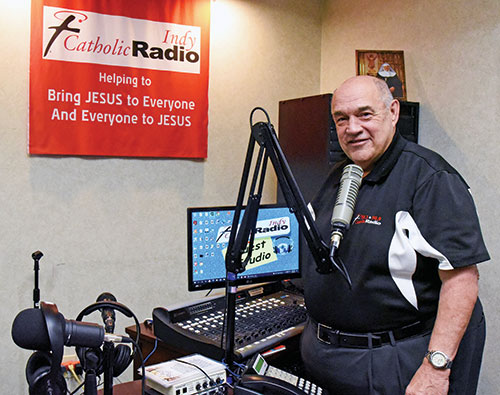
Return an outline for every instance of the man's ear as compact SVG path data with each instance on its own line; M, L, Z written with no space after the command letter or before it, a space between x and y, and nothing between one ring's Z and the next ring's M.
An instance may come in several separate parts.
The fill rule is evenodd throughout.
M391 103L389 109L391 114L391 118L392 126L395 127L399 119L400 107L400 102L396 99L394 99Z

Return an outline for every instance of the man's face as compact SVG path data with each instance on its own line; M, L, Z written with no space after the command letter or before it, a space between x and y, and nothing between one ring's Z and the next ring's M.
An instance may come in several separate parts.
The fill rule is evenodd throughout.
M395 133L395 127L399 114L399 102L393 100L389 108L382 102L378 88L370 77L355 77L348 80L335 91L332 102L332 112L337 131L340 146L349 158L356 164L362 167L366 176L372 169L374 164L382 155L389 146Z

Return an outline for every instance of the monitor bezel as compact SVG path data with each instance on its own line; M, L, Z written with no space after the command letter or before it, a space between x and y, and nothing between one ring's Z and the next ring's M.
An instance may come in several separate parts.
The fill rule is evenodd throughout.
M224 288L226 284L225 279L218 281L210 282L199 284L194 284L193 273L193 258L192 251L193 247L192 240L192 213L203 211L222 211L235 210L236 206L202 206L198 207L187 207L187 252L188 258L187 262L188 280L188 291L193 291L208 290ZM301 276L301 264L300 260L301 254L300 248L302 243L297 242L299 265L298 271L294 273L286 273L274 274L267 276L263 276L247 278L239 278L235 281L237 286L258 284L269 282L274 282L302 277ZM289 208L283 204L263 204L258 207L263 209L274 208ZM301 233L300 226L298 226L298 233L297 240L300 241L301 237ZM293 212L290 212L291 217L295 215ZM247 208L244 205L242 209ZM240 220L243 215L243 211L240 218Z

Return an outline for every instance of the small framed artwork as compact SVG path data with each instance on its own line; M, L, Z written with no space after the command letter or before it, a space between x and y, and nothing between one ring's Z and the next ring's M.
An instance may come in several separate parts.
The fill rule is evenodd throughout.
M407 100L406 89L406 83L404 61L404 51L376 50L356 50L356 63L357 75L370 75L385 80L395 98L405 101Z

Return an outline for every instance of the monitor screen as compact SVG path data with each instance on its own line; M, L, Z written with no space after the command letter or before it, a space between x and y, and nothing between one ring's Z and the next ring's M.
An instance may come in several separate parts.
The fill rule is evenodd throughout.
M299 226L295 216L286 206L272 205L262 205L259 209L256 227L256 232L251 257L244 272L238 274L237 285L258 283L300 277L299 259ZM188 289L191 291L224 287L226 275L225 256L229 241L235 206L231 207L216 207L188 208ZM240 215L240 223L244 213L244 208ZM242 255L243 261L248 252Z

